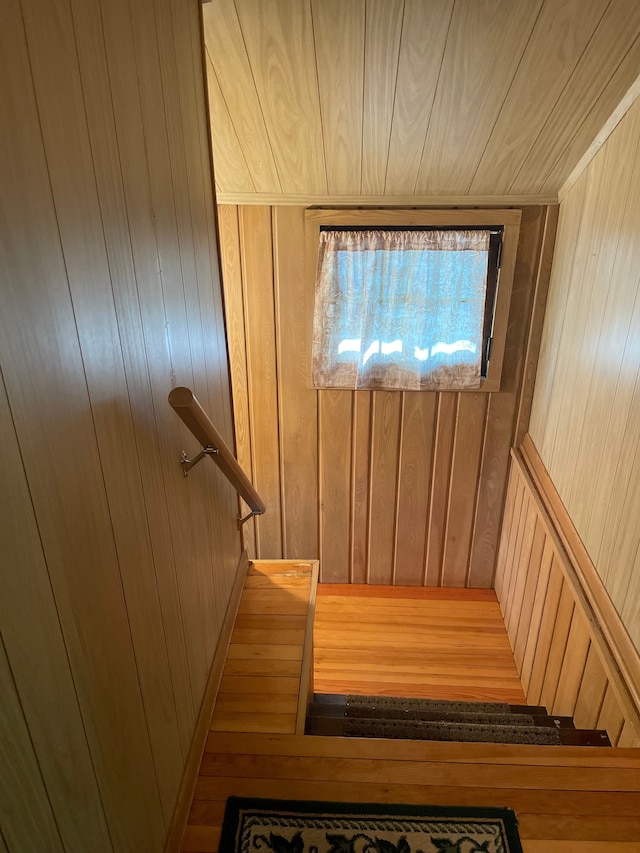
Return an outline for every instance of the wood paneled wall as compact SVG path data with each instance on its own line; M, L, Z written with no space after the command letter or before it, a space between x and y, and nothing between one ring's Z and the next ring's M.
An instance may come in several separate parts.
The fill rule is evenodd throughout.
M545 291L545 274L555 232L555 208L524 208L500 393L466 393L314 391L311 386L307 332L313 299L313 282L305 277L303 207L219 206L223 275L228 326L238 457L268 505L267 515L244 527L249 554L263 559L320 557L322 581L409 585L491 587L510 449L519 423L526 421L529 401L521 396L523 368L535 350L535 330L531 330L532 305Z
M108 0L6 0L0 15L0 364L0 465L3 493L0 521L0 679L0 817L2 846L9 853L162 851L240 554L236 497L213 466L205 462L185 480L177 460L182 446L192 452L196 446L166 402L172 385L191 385L229 442L233 442L229 385L217 257L197 0Z
M638 99L563 200L530 429L531 437L607 591L636 646L640 651L640 526L638 519L640 495L640 102Z
M218 187L226 202L241 203L357 203L407 203L426 197L507 197L508 203L537 194L555 194L640 71L640 9L636 0L433 0L221 0L211 0L204 10Z
M573 716L578 728L606 728L613 746L640 747L640 718L637 705L602 629L601 614L595 614L579 578L580 570L569 558L521 453L514 450L499 552L495 586L528 704L546 706L550 713Z

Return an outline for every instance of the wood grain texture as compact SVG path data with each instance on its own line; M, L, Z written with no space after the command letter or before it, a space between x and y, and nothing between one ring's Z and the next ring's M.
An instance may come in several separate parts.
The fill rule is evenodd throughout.
M269 207L243 208L240 212L240 234L242 258L247 375L249 399L249 416L254 484L267 504L267 512L256 521L256 544L257 556L274 559L282 556L281 490L278 429L276 344L274 296L272 270L272 240L271 217Z
M203 8L204 33L208 53L230 116L230 120L257 192L282 192L282 186L254 82L243 34L233 0L217 0ZM223 137L218 128L212 126L212 140L215 136L214 151L224 146L229 137ZM217 47L219 39L225 46L224 53Z
M355 693L516 702L524 700L507 636L494 594L490 591L455 589L424 590L411 587L349 586L341 595L341 585L319 584L314 633L315 692Z
M570 80L575 79L573 72L609 4L606 0L583 2L579 0L567 0L561 3L543 3L500 111L470 186L471 192L487 186L509 189L510 183L509 176L518 173L532 145L531 128L542 129L551 111ZM515 115L519 115L525 98L528 106L528 128L522 123L514 124Z
M309 665L313 654L309 639L312 635L308 614L313 611L318 570L317 562L289 561L256 561L251 564L238 603L235 624L223 664L222 675L210 726L211 731L291 733L296 731L300 705L306 706L308 691L301 689L301 677L310 680ZM292 617L302 626L298 631L290 628ZM276 633L281 633L280 642L272 642Z
M165 401L172 384L191 383L232 442L230 397L217 266L198 5L146 0L136 4L71 1L36 9L37 3L11 4L3 11L2 44L2 179L0 263L3 287L1 360L3 383L1 430L14 467L10 511L3 514L2 535L12 539L0 613L2 634L24 722L15 721L15 738L24 726L41 782L19 796L27 810L14 809L12 820L27 828L53 819L61 840L6 841L9 849L161 849L173 810L239 555L235 495L207 468L185 482L176 460L186 438ZM13 755L5 777L22 772Z
M30 740L29 729L21 708L19 698L4 647L0 648L0 683L3 699L0 712L0 754L3 769L0 785L1 798L0 815L2 822L2 835L11 850L45 849L57 853L62 853L65 849L45 787L34 748ZM104 850L112 849L108 840L102 840ZM29 803L29 808L25 809L24 803Z
M509 804L518 812L520 834L526 851L567 850L573 853L594 853L596 844L608 843L613 851L630 852L636 842L638 798L636 787L639 763L633 750L589 750L567 747L553 748L509 747L481 744L428 744L417 742L385 742L362 739L305 737L297 735L224 734L211 733L182 849L186 851L216 850L226 798L231 791L238 796L296 798L366 802L392 802L479 805ZM618 765L617 755L624 756L624 765Z
M452 17L430 124L425 138L423 155L415 188L416 193L427 191L436 194L441 191L467 193L496 120L497 121L542 3L536 1L532 3L483 2L471 4L455 4ZM468 118L463 123L455 118L461 108ZM487 56L495 57L495 61L487 62Z
M216 129L211 139L235 139L236 145L228 146L215 143L214 154L215 171L217 184L224 186L234 179L238 182L238 186L244 186L244 192L255 192L255 187L237 138L222 91L209 55L207 53L207 89L211 127Z
M640 184L640 102L636 102L565 197L561 209L562 226L557 244L530 430L533 441L568 514L637 650L640 643L640 623L632 599L637 586L638 526L631 506L637 506L640 477L637 436L638 402L637 386L638 294L638 188Z
M443 55L449 32L454 5L451 0L442 0L436 3L425 4L417 0L405 0L396 81L395 95L385 181L385 188L389 194L413 194L420 167L442 65ZM424 50L424 32L429 33L429 50Z
M327 191L326 169L323 148L317 70L315 59L313 24L310 4L286 3L270 0L257 6L250 0L236 0L235 4L255 87L281 180L283 192L298 192L312 187L314 192ZM217 51L222 59L226 58L226 52L213 43L210 50Z
M614 746L624 725L628 726L629 738L635 737L640 724L640 716L636 702L636 685L629 677L629 665L622 667L619 662L619 649L611 639L615 640L592 594L592 586L583 585L581 572L573 551L566 550L557 531L558 516L550 514L547 492L534 484L522 454L514 450L508 504L505 516L512 521L503 529L500 553L505 555L505 574L498 593L507 628L515 654L515 660L529 704L543 703L552 714L575 716L578 726L606 728ZM524 547L527 538L526 530L534 527L531 547ZM520 551L512 542L521 540Z
M365 27L365 66L364 70L362 167L360 186L360 195L384 195L395 97L401 34L405 5L405 0L368 0Z
M313 308L315 245L310 241L311 227L300 233L304 218L317 224L334 215L339 222L352 220L353 212L273 207L269 235L265 207L238 208L239 233L236 237L232 206L221 206L222 251L230 321L229 343L234 387L238 386L237 445L252 456L246 467L255 472L258 464L268 470L273 525L284 529L284 552L291 557L320 555L322 581L440 585L444 570L450 577L443 583L485 587L492 586L509 457L520 388L525 341L534 341L528 326L535 300L534 287L538 280L545 212L542 208L484 212L446 211L429 214L441 222L469 217L507 218L510 229L522 218L523 225L518 247L507 260L515 267L503 362L503 391L478 394L407 394L315 390L310 387L310 332ZM424 217L424 211L362 210L363 223L378 224L382 218ZM252 405L249 431L246 426L244 387L251 387L251 374L261 405ZM240 323L255 325L245 351ZM272 361L271 341L275 342L275 366ZM260 545L256 554L270 556ZM258 344L264 334L265 352Z
M364 67L365 0L346 4L338 0L312 0L311 9L322 126L322 137L328 193L335 194L358 192L360 188L362 145L362 102Z
M640 14L633 0L533 0L479 0L473 3L454 3L450 0L353 0L349 3L272 0L256 9L251 1L213 0L204 9L206 44L229 115L213 127L214 146L220 159L219 186L226 203L247 203L247 170L258 194L271 192L283 199L298 193L297 204L328 203L328 196L357 204L357 195L407 202L427 196L464 197L474 192L534 194L542 190L557 193L637 76L640 69ZM273 196L261 203L278 204Z
M304 250L304 222L300 208L273 208L274 271L276 304L276 329L277 343L279 423L284 541L282 554L285 558L303 555L309 558L318 556L317 469L317 393L308 387L310 368L310 352L306 342L306 312L299 310L305 295L300 283L304 280L305 265Z

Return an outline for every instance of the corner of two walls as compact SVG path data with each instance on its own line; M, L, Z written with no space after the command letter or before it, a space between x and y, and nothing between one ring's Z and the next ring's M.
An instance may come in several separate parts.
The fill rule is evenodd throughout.
M548 260L548 246L555 230L555 208L530 207L523 210L501 391L497 393L464 393L315 391L311 386L308 333L313 307L313 284L305 270L304 207L223 205L218 207L238 457L268 504L268 514L245 527L245 542L251 555L261 558L320 558L323 582L485 587L492 586L511 445L531 400L522 398L523 374L530 371L528 350L533 307Z
M517 485L521 477L514 466L501 547L502 571L509 580L496 583L517 655L522 642L539 645L538 664L543 684L530 691L530 701L536 701L540 693L555 713L581 713L589 705L589 721L605 725L617 745L640 746L640 525L637 520L640 503L640 245L640 100L636 100L576 181L563 196L529 431L530 452L558 503L562 537L573 538L578 559L569 559L569 571L584 571L575 596L562 571L562 547L538 555L535 538L541 522L532 521L534 493ZM607 635L612 662L595 653L598 633ZM615 688L615 670L622 671L624 684ZM547 622L539 622L540 595ZM530 676L525 669L525 688Z

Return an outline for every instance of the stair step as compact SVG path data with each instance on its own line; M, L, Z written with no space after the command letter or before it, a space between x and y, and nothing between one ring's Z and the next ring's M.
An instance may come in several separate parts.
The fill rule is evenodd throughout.
M554 727L574 727L572 718L555 716L519 713L506 713L494 714L478 712L465 712L400 708L381 708L361 706L352 707L345 705L313 703L309 709L309 715L316 717L387 719L444 722L466 722L471 723L524 726L531 725Z
M370 707L392 709L410 709L421 708L429 712L456 712L526 714L533 716L548 716L547 709L543 706L511 705L504 703L470 702L382 696L331 694L313 693L313 705L327 707Z
M312 735L356 737L370 738L375 737L443 741L514 743L549 745L611 746L606 732L546 726L496 726L467 723L429 722L371 719L349 719L342 717L317 717L311 716L307 718L306 734Z

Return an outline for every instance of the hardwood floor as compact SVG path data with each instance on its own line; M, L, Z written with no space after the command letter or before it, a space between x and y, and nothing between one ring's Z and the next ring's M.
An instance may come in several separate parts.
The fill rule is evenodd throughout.
M271 563L250 569L182 843L182 853L216 853L228 795L315 800L509 806L517 812L524 853L638 853L640 833L640 751L631 749L598 749L579 747L544 747L334 738L285 733L293 731L302 666L299 658L305 614L282 609L282 604L296 606L310 587L309 566ZM455 621L466 610L493 611L496 602L484 591L473 602L462 589L448 595L445 590L419 590L416 598L407 598L408 593L394 591L394 607L401 610L399 621L387 621L398 614L375 611L384 597L374 586L364 595L354 588L343 589L343 610L337 608L328 588L319 591L317 609L337 617L330 621L319 614L317 625L333 623L337 630L355 635L363 626L350 608L366 608L378 633L389 637L388 625L407 625L407 608L431 605L421 614L434 629L445 630L443 613L434 606L440 603ZM493 623L493 616L473 617L474 622L466 631L478 638L486 636L480 629ZM444 650L430 653L444 667ZM500 650L489 644L492 667ZM475 645L464 651L470 660L480 647ZM269 638L261 652L262 632ZM457 667L480 668L477 663Z
M314 636L314 684L316 692L391 695L477 701L501 701L513 704L526 704L499 605L493 590L485 590L318 584Z

